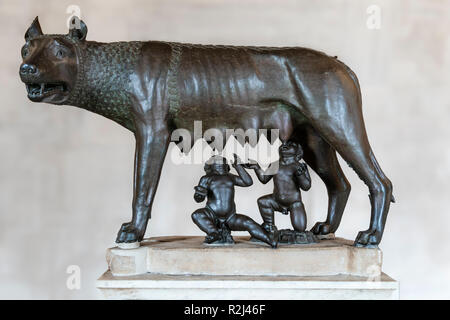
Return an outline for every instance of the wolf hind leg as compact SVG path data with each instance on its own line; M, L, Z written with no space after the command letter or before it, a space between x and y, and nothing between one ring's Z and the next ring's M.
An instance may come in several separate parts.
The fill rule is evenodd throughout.
M363 122L362 116L358 119L347 119L341 123L330 119L321 123L321 134L336 150L364 182L368 186L370 194L371 212L370 224L368 229L359 233L355 241L355 246L365 246L370 247L377 246L381 240L390 204L392 200L392 184L380 168L368 141Z
M324 222L317 222L311 230L314 234L323 235L336 232L340 224L347 201L351 190L351 186L344 174L342 170L336 155L336 151L322 138L311 128L309 127L295 134L294 140L300 143L304 152L304 159L309 166L315 171L324 183L327 189L328 197L328 206L327 217Z

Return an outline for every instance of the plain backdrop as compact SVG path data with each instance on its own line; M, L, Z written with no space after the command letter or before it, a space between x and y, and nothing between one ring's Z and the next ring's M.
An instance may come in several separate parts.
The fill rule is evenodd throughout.
M101 298L94 281L106 270L105 249L112 246L121 223L130 220L131 211L134 140L132 134L110 120L74 107L31 103L27 98L25 88L19 79L20 49L24 43L23 34L37 14L45 33L67 33L68 5L77 5L89 29L87 40L105 41L156 40L211 44L282 46L306 46L336 55L357 73L362 89L364 114L370 142L383 170L393 182L397 203L392 205L381 247L384 254L384 271L400 282L401 298L450 298L450 216L449 211L450 173L450 75L450 1L381 1L377 0L289 1L200 0L106 1L23 1L0 0L0 298L28 298L59 299ZM190 219L190 215L199 205L192 200L193 187L202 174L202 165L178 165L166 160L146 236L171 235L201 235ZM352 185L352 192L337 236L352 239L369 225L370 209L367 188L342 160L344 170ZM313 188L303 196L310 226L326 217L327 197L323 183L313 173ZM237 189L236 201L239 211L260 221L256 198L271 191L272 186L255 183L250 189ZM67 288L68 268L74 265L81 269L81 289L72 291ZM289 218L277 214L279 227L289 227ZM374 7L380 14L380 25L373 24Z

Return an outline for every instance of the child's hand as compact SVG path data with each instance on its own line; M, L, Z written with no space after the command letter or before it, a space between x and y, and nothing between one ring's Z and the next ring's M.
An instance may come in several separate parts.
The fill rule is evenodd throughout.
M233 167L235 167L239 164L242 164L242 162L240 158L235 154L233 154L234 160L233 165L232 163Z
M247 160L250 162L243 164L243 166L244 168L249 169L260 169L260 167L257 161L249 159Z
M196 202L200 202L204 201L205 197L204 195L199 193L195 193L194 195L194 199Z
M306 172L307 168L306 164L304 163L299 163L299 166L297 170L297 174L300 175L304 174Z
M197 202L201 202L205 199L207 194L207 190L204 188L200 186L197 186L193 189L195 189L194 200Z

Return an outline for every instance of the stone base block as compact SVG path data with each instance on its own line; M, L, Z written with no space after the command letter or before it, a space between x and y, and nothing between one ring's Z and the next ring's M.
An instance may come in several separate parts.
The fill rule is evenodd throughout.
M115 277L108 271L98 279L97 286L107 299L141 299L212 300L218 299L223 300L270 300L341 299L399 299L399 283L382 273L378 278L368 278L342 275L323 277L273 276L245 276L175 275L147 274L136 276L127 276Z
M249 237L234 237L236 244L231 246L208 246L203 244L203 237L165 237L151 238L142 242L140 247L132 249L111 248L107 250L107 260L112 276L126 276L150 273L154 274L177 275L240 276L327 276L344 275L366 277L376 277L381 274L382 254L378 248L371 249L354 247L352 241L336 238L309 244L280 244L276 250L263 243L257 243L249 241Z

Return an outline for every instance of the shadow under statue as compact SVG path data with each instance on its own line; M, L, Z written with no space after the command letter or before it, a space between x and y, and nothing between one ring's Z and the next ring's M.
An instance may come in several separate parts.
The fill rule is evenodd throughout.
M202 129L216 128L222 131L229 129L279 129L279 137L282 142L292 141L303 145L305 162L323 179L328 191L328 212L326 221L317 223L312 230L315 234L324 235L335 232L339 226L350 191L350 185L343 173L336 157L336 151L351 166L368 187L370 192L371 216L369 228L359 233L355 241L356 246L377 246L381 240L392 197L392 185L379 166L368 141L363 119L360 88L356 75L342 62L321 52L301 47L277 48L197 45L158 41L101 43L86 40L87 27L80 19L66 35L43 35L37 17L26 32L22 54L23 62L20 67L20 78L25 83L30 101L75 106L97 113L118 123L134 133L136 140L133 210L131 221L123 224L118 233L116 243L141 241L144 237L160 175L172 132L178 128L185 128L192 133L194 120L202 121Z

